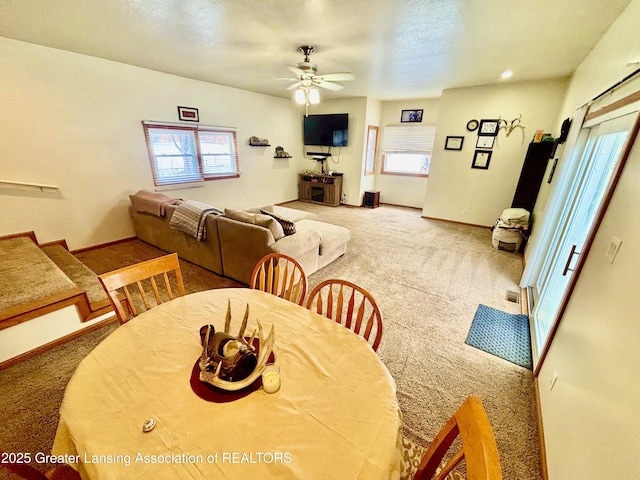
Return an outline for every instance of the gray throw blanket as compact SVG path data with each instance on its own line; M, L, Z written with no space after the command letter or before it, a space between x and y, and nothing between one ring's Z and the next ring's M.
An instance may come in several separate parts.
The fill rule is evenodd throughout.
M205 219L208 214L221 215L225 212L205 203L188 200L179 204L176 208L170 220L170 227L184 232L191 235L199 241L206 239L206 224Z

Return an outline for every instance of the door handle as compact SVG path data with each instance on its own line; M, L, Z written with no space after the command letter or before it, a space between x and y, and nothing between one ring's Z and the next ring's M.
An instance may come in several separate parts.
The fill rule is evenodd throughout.
M574 244L572 247L570 252L562 274L564 277L569 271L573 271L573 269L569 268L574 254L579 255L580 255L580 252L576 252L577 245Z

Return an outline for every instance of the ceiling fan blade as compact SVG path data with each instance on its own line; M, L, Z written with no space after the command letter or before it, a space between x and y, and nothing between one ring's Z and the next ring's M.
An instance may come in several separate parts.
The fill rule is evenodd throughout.
M354 75L348 72L342 72L340 73L334 73L318 75L316 76L319 77L323 80L330 81L349 81L355 79Z
M318 86L326 89L335 91L340 90L344 87L341 85L325 81L316 79L313 83Z
M287 86L287 90L292 90L297 88L303 84L303 82L301 81L296 81L298 82L294 83L288 87Z

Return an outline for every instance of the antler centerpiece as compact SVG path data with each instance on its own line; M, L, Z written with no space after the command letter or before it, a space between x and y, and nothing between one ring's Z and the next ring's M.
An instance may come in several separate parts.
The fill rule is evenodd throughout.
M200 370L199 379L204 382L224 390L236 391L251 385L262 373L273 348L275 337L275 328L273 325L266 338L261 322L257 322L258 327L257 331L258 345L257 349L253 344L256 337L255 328L248 339L244 336L249 316L249 305L247 304L243 320L238 334L234 336L230 334L231 308L229 300L226 316L224 332L215 332L214 325L206 325L200 328L201 341L203 348L199 363Z

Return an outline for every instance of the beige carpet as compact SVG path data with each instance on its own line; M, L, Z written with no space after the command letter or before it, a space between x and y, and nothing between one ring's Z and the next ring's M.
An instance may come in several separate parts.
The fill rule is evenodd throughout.
M494 430L501 458L504 479L541 479L532 372L464 344L476 308L480 303L512 313L519 313L520 306L506 300L506 290L516 290L522 267L521 256L492 249L490 230L420 218L419 210L384 205L375 209L332 207L294 202L287 206L314 212L323 220L350 228L352 237L347 254L310 277L310 289L325 278L340 277L361 284L374 295L384 315L384 334L378 353L396 380L399 400L405 419L405 435L424 447L468 395L479 395L483 401ZM57 421L57 412L66 383L79 360L111 330L112 326L0 373L0 446L6 450L35 452L50 450ZM77 255L84 263L98 273L163 254L158 250L137 240ZM185 262L181 262L186 288L191 291L240 285Z

